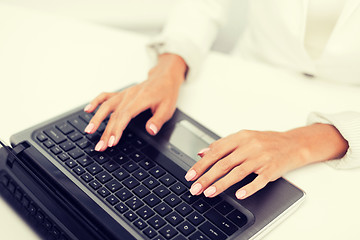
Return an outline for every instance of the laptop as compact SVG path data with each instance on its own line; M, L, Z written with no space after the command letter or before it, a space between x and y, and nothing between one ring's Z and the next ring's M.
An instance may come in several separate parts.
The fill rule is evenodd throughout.
M206 198L203 194L199 196L192 196L189 191L191 183L184 179L186 172L198 159L197 152L220 137L178 109L155 137L147 134L144 127L151 114L149 110L142 113L131 121L118 145L103 152L94 152L94 147L106 127L107 118L94 135L85 134L84 129L93 115L83 111L83 106L75 109L16 134L10 138L11 146L0 143L0 194L43 239L78 239L125 240L140 239L155 240L172 239L176 240L187 239L194 240L259 239L299 206L306 196L304 192L283 178L270 183L263 189L244 200L235 199L235 191L255 178L255 174L250 175L215 198Z

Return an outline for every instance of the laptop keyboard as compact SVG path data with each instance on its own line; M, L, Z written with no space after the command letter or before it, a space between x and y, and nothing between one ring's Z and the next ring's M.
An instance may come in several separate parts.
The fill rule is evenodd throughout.
M146 238L159 240L163 239L218 240L226 239L239 230L243 230L249 221L244 213L221 197L209 198L191 195L189 191L191 184L184 179L185 171L137 135L134 131L125 130L122 138L117 146L110 148L103 152L94 152L94 146L99 140L102 132L105 128L107 122L101 124L97 132L90 135L83 132L93 115L88 113L81 112L68 119L46 127L36 133L35 138L39 143L92 191L126 221L131 224Z

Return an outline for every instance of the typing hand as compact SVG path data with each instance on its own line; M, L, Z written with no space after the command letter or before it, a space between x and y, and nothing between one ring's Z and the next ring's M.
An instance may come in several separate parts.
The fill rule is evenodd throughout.
M98 96L87 105L84 110L86 112L93 112L99 106L98 110L89 123L85 130L86 133L91 134L95 132L106 117L110 115L110 118L101 138L95 147L95 151L104 151L108 147L115 146L119 141L124 130L127 126L131 119L147 109L152 109L153 116L147 122L145 127L148 133L152 135L156 135L166 121L170 119L175 111L177 99L180 87L184 79L184 74L186 70L186 64L181 58L175 55L165 54L159 57L158 65L150 71L147 80L120 92L108 93L103 93Z
M185 177L188 181L195 181L192 185L190 192L194 195L198 195L202 193L207 197L214 197L241 180L251 173L256 173L258 176L250 183L238 190L235 195L239 199L243 199L253 194L267 185L268 182L274 181L290 170L297 168L310 163L341 157L346 153L348 147L347 142L340 134L335 127L325 124L314 124L309 126L295 129L287 132L264 132L244 130L221 139L208 146L210 147L199 152L200 159L187 173Z

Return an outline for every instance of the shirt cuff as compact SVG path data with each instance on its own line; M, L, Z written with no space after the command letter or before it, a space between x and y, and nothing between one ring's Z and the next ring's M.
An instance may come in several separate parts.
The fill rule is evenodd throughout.
M326 162L333 167L339 169L349 169L353 168L360 167L360 113L356 112L352 112L343 112L335 114L324 114L316 112L309 114L307 122L309 125L315 123L320 123L333 125L340 132L344 139L348 141L349 147L345 155L340 159L330 160Z
M180 37L172 36L158 36L153 39L148 43L146 47L150 62L150 66L153 67L157 64L158 60L158 56L162 54L167 53L175 54L183 58L186 63L188 68L186 76L187 81L188 81L196 77L200 70L202 63L204 60L206 53L204 53L196 46L192 42L187 40Z

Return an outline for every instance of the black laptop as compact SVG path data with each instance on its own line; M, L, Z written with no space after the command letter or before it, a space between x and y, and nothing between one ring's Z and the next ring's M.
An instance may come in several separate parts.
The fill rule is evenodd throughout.
M234 196L236 190L254 179L255 174L250 175L242 181L215 198L207 198L202 195L193 197L189 191L190 183L184 179L186 172L198 159L196 153L219 137L178 109L172 119L166 123L156 137L147 134L144 127L147 120L151 115L150 111L145 111L131 121L118 145L103 152L94 152L94 147L106 125L106 119L95 134L85 134L84 129L93 115L83 112L83 106L14 135L11 139L11 147L1 143L0 152L0 194L43 239L97 239L106 240L149 239L153 240L172 239L176 240L187 239L194 240L255 239L260 238L300 204L304 198L304 192L282 178L270 183L266 187L247 199L239 201Z

